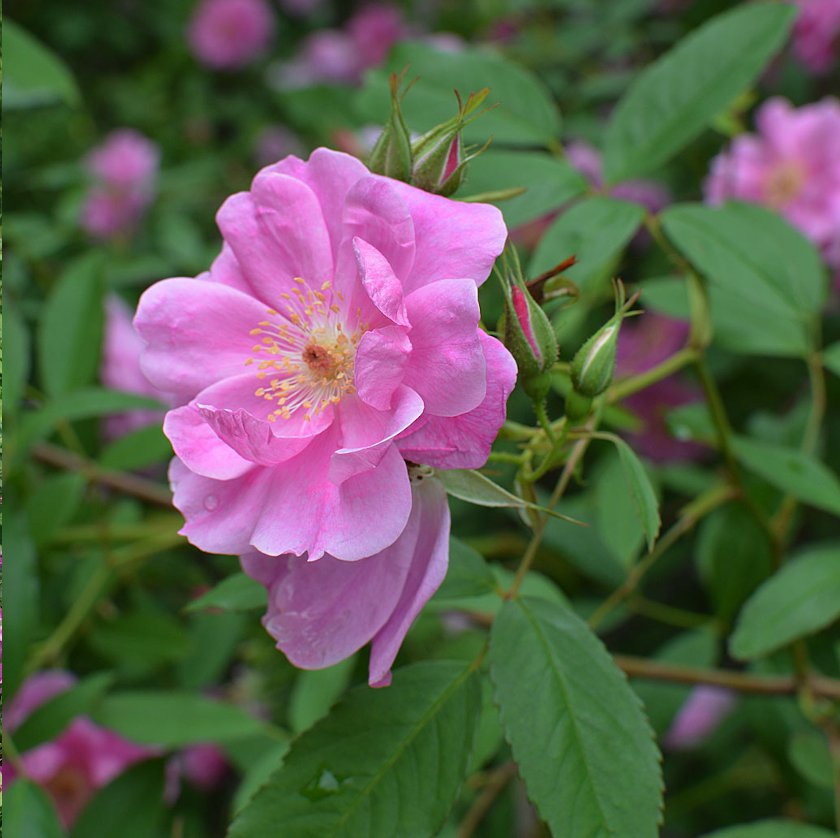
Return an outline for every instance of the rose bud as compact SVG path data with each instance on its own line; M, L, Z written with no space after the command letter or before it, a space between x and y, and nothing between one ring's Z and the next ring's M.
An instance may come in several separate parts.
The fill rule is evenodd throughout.
M391 114L369 157L368 166L371 171L404 182L409 182L412 174L412 153L410 136L401 112L401 101L404 94L399 92L404 73L399 76L392 74L390 78L391 100Z

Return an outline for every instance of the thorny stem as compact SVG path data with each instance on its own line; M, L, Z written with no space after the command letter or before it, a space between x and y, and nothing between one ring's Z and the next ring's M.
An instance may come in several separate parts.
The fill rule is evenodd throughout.
M172 498L170 491L162 485L137 476L103 468L96 463L63 448L49 443L41 443L33 448L33 455L41 461L60 468L80 473L93 483L97 483L157 505L172 507Z
M659 540L653 550L631 569L624 583L613 592L596 610L590 617L588 622L591 628L596 629L612 611L634 593L647 572L665 552L687 533L706 515L735 496L735 490L726 483L714 487L684 507L677 521Z

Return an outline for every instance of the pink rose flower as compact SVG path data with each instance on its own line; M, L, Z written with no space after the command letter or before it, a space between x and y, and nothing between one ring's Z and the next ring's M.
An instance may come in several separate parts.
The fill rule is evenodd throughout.
M266 51L273 35L275 22L272 7L264 0L201 0L195 8L188 29L188 41L193 54L199 61L212 68L222 70L236 69L250 64Z
M837 69L840 56L840 0L793 0L800 10L794 26L793 37L793 52L802 64L815 74L822 75Z
M137 225L154 198L160 158L158 146L137 132L130 129L121 129L111 133L100 146L92 150L85 160L85 166L93 181L82 206L80 220L82 227L94 238L104 240L131 233Z
M133 764L154 755L154 750L134 744L112 732L96 725L85 717L77 717L54 739L39 745L21 754L21 763L25 776L43 787L54 803L64 826L69 828L97 790L108 784ZM16 729L32 712L52 698L69 689L76 681L70 673L55 671L37 673L26 681L5 710L4 723L10 731ZM4 765L4 781L11 782L16 778L11 763Z
M110 389L165 399L165 395L153 387L140 369L140 356L144 343L132 326L132 312L126 303L114 293L106 299L105 321L100 378L103 384ZM110 439L118 438L148 425L162 423L163 412L151 409L134 411L110 417L105 422L105 436Z
M664 745L671 750L688 750L699 746L718 726L731 711L736 703L736 696L730 691L719 687L709 686L699 686L694 689L678 713L664 739Z
M182 406L167 413L164 428L177 454L170 471L175 505L186 517L183 533L201 550L246 556L245 567L273 590L272 600L306 595L310 582L336 591L366 589L373 565L387 567L380 580L392 594L354 637L385 631L388 617L399 625L427 599L445 573L445 554L431 550L448 524L443 493L434 481L413 490L405 460L436 468L481 467L504 417L506 400L515 382L515 363L502 345L479 329L478 293L507 237L501 214L492 206L456 202L371 173L356 158L320 148L305 162L292 156L259 172L249 192L230 197L216 216L226 244L208 273L196 279L169 279L152 286L142 297L134 324L148 345L141 360L144 372L157 387L175 393ZM341 633L360 615L349 604L361 594L354 593L341 608L316 617L314 609L298 608L300 630L313 646L308 665L328 666L334 652L317 653L319 629L303 626L303 617L337 621ZM387 667L377 667L370 677L380 683ZM281 648L303 660L282 637Z
M716 205L730 198L757 203L777 211L815 243L831 267L840 267L840 100L829 97L817 103L795 109L785 99L773 98L764 103L756 115L757 133L738 136L729 148L713 160L705 186L706 201Z
M397 7L384 4L373 4L360 8L347 22L346 29L359 55L362 68L375 67L383 61L395 43L408 36L409 32L401 11Z
M702 390L696 385L677 376L671 376L623 400L623 404L641 420L643 427L639 432L627 435L637 452L656 462L664 462L696 459L705 453L702 446L677 439L670 434L666 421L666 414L674 408L702 400ZM627 377L645 372L667 359L685 345L689 328L687 323L656 314L649 313L624 321L619 335L616 364L617 377Z

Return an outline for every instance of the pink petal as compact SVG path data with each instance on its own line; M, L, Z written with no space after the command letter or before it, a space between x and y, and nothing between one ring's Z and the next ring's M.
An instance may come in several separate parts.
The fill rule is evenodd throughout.
M440 416L454 416L475 409L484 399L486 391L486 365L479 337L478 321L480 316L476 284L470 279L444 279L428 284L406 297L406 306L412 326L410 337L413 349L405 372L404 383L417 391L423 399L429 413Z
M337 253L344 236L342 221L342 211L349 191L356 182L371 175L365 167L357 158L350 155L324 148L314 149L307 162L291 156L263 170L265 172L275 172L296 178L309 186L318 198L329 233L333 254Z
M408 209L396 188L397 181L371 176L358 181L348 192L343 214L344 239L340 245L336 269L336 280L342 289L353 289L357 284L358 269L353 242L357 236L377 250L390 266L394 275L403 283L410 272L414 263L415 245L414 225Z
M377 554L356 562L343 562L327 555L314 562L291 556L271 557L252 552L241 557L243 570L269 589L269 606L262 623L292 663L307 670L331 666L353 654L368 642L373 640L369 681L373 687L389 683L391 665L412 622L444 578L448 561L449 515L445 492L437 481L427 481L412 488L412 512L403 533L392 545Z
M313 288L333 279L333 262L328 233L317 197L303 182L287 176L269 172L260 174L254 180L250 192L238 193L228 198L217 213L217 222L224 238L233 251L244 275L257 297L273 308L281 303L280 294L291 289L293 277L303 277Z
M232 250L228 244L224 243L220 252L212 264L208 272L202 274L200 278L226 285L253 296L252 288L244 276L237 260Z
M353 476L337 486L329 480L330 459L337 446L337 430L333 427L312 440L305 451L279 466L255 467L241 477L225 481L209 479L190 472L180 460L174 459L169 471L175 506L185 515L186 523L181 532L197 547L207 552L241 554L254 549L269 555L308 553L310 559L317 559L325 553L350 561L372 555L395 541L404 528L410 511L410 488L405 465L395 446L391 445L375 468Z
M402 382L411 349L411 343L404 330L395 325L365 332L358 346L355 359L355 384L359 397L372 406L383 410L390 408L394 392Z
M366 404L359 398L350 397L343 400L338 409L339 419L342 429L342 447L332 455L329 474L331 480L338 485L354 475L375 467L386 453L392 440L412 424L423 413L423 401L416 392L407 387L400 387L395 394L394 402L390 410L379 410Z
M513 358L501 342L481 331L479 335L487 366L487 391L484 399L478 407L461 415L452 417L429 417L427 421L419 421L417 429L398 439L399 448L405 459L443 469L462 468L480 468L487 460L492 444L505 420L507 400L515 385L517 369Z
M434 195L400 182L393 182L393 187L407 205L413 221L416 245L416 251L411 273L407 277L397 271L397 275L404 280L404 289L407 294L430 283L452 277L469 278L479 285L488 277L496 258L503 250L507 232L501 212L495 207L485 204L460 202Z
M369 297L379 311L395 323L404 326L409 325L401 284L395 275L390 265L380 252L362 238L357 237L352 240L361 281Z
M438 480L426 480L413 486L413 499L412 516L402 537L382 554L388 561L396 562L408 554L409 572L401 596L388 621L373 639L369 672L369 684L373 687L390 685L391 675L390 670L409 628L423 607L441 584L447 572L449 548L450 516L445 490Z
M175 454L186 464L189 469L203 476L220 480L227 480L239 477L246 473L253 465L225 443L205 420L195 405L191 404L173 410L166 414L163 428L165 434L172 444Z
M245 369L245 362L251 356L255 338L249 333L266 315L266 308L252 297L225 285L198 279L174 278L158 282L145 291L140 300L134 322L135 327L147 345L141 357L141 367L145 375L158 389L172 393L180 403L187 401L204 388L224 378L241 374Z

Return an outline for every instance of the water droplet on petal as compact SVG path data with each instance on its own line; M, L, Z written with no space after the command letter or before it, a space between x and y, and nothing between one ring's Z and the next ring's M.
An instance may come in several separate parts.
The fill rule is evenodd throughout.
M204 506L207 511L211 511L215 510L218 506L219 500L217 496L211 494L205 497L204 502Z

